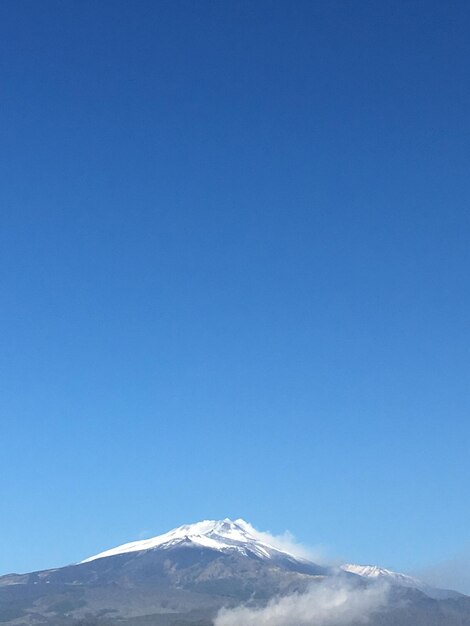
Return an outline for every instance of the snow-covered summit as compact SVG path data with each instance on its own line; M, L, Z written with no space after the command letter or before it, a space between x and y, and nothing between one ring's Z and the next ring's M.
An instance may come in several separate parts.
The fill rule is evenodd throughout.
M343 570L363 577L377 579L383 579L402 586L417 588L423 583L417 579L405 574L396 572L376 566L367 565L346 564L340 567Z
M346 564L340 567L343 570L366 578L378 580L394 585L418 590L435 599L443 599L453 597L459 597L459 593L444 589L439 589L431 586L419 579L402 573L392 571L388 569L370 565L364 565Z
M236 551L246 554L250 553L261 558L271 558L282 555L295 558L292 554L279 549L267 542L264 534L257 531L248 523L242 519L232 520L227 518L219 521L208 520L181 526L164 534L148 539L127 543L85 559L82 563L89 562L98 559L126 553L150 550L158 548L163 549L179 546L195 546L213 549L224 552Z

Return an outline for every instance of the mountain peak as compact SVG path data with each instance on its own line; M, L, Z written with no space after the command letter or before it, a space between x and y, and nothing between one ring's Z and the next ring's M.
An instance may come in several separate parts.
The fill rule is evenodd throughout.
M428 596L435 599L455 598L460 596L460 594L451 590L435 588L420 580L411 576L374 565L364 565L346 564L340 567L344 571L358 575L362 577L367 578L384 581L396 586L416 589L423 592Z
M89 562L98 559L127 553L157 549L166 549L179 546L197 546L225 552L236 551L245 553L250 553L262 558L270 558L284 553L266 541L265 536L258 532L247 522L240 518L234 521L228 518L221 520L206 520L181 526L161 535L148 539L127 543L85 559L82 563ZM284 552L289 557L294 556Z
M364 565L346 564L341 567L344 571L356 574L363 577L378 579L387 579L403 586L417 587L422 584L420 581L408 575L374 565Z

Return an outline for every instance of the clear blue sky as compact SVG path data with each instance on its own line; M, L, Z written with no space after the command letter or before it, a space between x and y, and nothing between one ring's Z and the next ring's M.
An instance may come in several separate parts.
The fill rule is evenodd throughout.
M458 554L469 542L470 278L470 83L469 2L139 1L6 0L0 4L0 210L0 346L0 573L67 564L120 543L204 518L243 517L259 528L279 532L288 528L305 544L321 544L350 560L409 570Z

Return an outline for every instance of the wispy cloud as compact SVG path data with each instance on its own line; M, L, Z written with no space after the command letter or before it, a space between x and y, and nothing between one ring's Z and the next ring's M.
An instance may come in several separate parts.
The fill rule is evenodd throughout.
M308 591L302 594L296 593L274 599L263 608L254 608L243 606L232 609L221 609L213 624L217 626L342 626L353 622L360 623L367 623L373 613L381 608L387 603L388 589L386 585L377 583L366 587L358 587L344 581L336 580L332 582L327 582L312 584Z
M323 546L309 547L305 546L298 542L290 532L286 531L279 535L275 535L267 531L258 531L250 523L244 522L250 533L260 541L280 550L288 553L295 557L306 559L319 563L325 563L326 559L326 551Z

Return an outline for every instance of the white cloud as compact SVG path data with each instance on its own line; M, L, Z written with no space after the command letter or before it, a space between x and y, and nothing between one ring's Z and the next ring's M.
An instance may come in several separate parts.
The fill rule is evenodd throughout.
M259 531L247 522L243 522L252 535L262 542L280 550L288 553L297 558L303 558L318 563L324 563L326 558L325 551L321 546L313 548L306 547L299 543L289 531L285 531L282 535L274 535L266 531Z
M375 584L364 587L355 587L343 581L337 581L313 584L307 592L301 594L297 593L271 600L264 608L252 608L243 606L232 609L222 609L214 621L215 626L344 626L352 622L367 623L372 613L385 605L387 601L388 587L383 584Z

